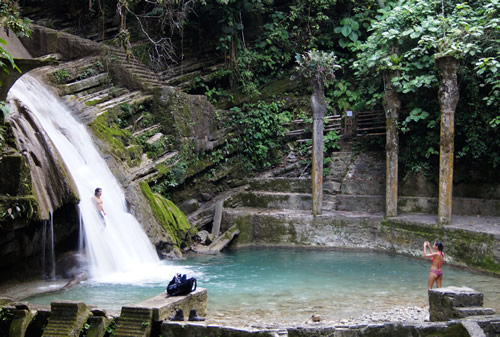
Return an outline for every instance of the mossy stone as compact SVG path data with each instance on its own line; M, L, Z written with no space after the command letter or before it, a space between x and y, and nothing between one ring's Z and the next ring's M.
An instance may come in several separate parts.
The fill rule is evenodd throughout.
M149 202L154 215L163 228L170 236L173 239L174 243L177 247L181 247L182 245L191 243L191 237L197 233L197 229L190 224L187 218L181 210L171 201L156 193L152 192L149 186L145 181L140 183L141 190Z

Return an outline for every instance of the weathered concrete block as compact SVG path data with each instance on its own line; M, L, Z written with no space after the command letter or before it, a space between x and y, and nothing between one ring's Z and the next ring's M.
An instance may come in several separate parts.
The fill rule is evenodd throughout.
M453 318L457 318L457 313L455 309L457 307L481 307L483 304L483 294L470 288L464 287L448 287L444 288L432 289L428 291L429 297L429 301L430 321L445 321Z
M111 322L113 320L112 319L105 316L93 316L89 318L88 322L89 326L86 336L89 337L102 337L106 334L106 330Z
M42 336L44 337L65 335L66 336L71 336L78 337L84 325L91 314L86 304L82 302L63 301L51 302L51 315Z
M247 330L238 328L215 326L210 326L192 323L181 323L163 322L161 328L161 336L166 337L174 337L178 336L189 337L245 337L250 336L269 337L273 337L277 336L277 330L260 331L252 330Z
M16 304L16 310L13 311L14 316L11 323L9 330L9 337L24 337L27 329L33 317L33 316L29 308L19 307Z
M165 294L161 294L149 299L134 306L137 308L151 308L153 311L153 321L160 321L168 318L168 316L173 315L177 309L182 309L186 315L192 309L196 309L200 316L205 316L207 312L207 290L203 288L196 288L198 289L185 296L168 296Z
M122 307L120 317L117 321L117 326L113 333L113 336L118 337L134 336L135 337L150 337L153 321L153 309L149 308L133 307Z

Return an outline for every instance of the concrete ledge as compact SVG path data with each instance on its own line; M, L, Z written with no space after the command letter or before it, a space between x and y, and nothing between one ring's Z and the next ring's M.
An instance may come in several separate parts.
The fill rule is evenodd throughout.
M452 207L453 215L461 215L500 216L500 200L490 199L466 198L453 198L452 203ZM337 210L344 211L383 212L385 207L385 195L337 195L337 201L338 203ZM417 213L436 214L438 207L438 199L433 197L424 197L398 196L398 213Z
M476 307L465 307L461 308L454 308L455 316L456 317L461 318L465 318L471 316L492 315L496 313L494 309L490 308Z
M169 316L173 315L177 309L182 309L186 315L192 309L196 309L200 316L206 316L207 310L207 290L204 288L198 288L195 291L185 296L168 296L165 294L161 294L140 303L130 307L153 309L153 321L167 320Z
M276 337L279 330L259 330L238 328L215 326L192 323L180 323L164 322L161 327L161 336L166 337L174 337L178 336L189 337L245 337L249 336L272 337Z

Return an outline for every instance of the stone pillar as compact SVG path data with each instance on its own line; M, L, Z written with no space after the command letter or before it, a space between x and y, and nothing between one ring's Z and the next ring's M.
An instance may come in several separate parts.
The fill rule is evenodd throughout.
M383 72L384 80L384 107L386 119L386 184L385 207L385 213L386 217L390 217L397 216L398 190L398 159L399 145L398 130L397 126L400 107L401 105L396 87L392 83L392 79L399 76L399 71L395 70L386 70Z
M458 60L450 56L436 58L436 63L442 80L438 95L441 111L440 152L439 177L438 223L440 225L446 225L451 223L452 209L453 162L454 160L454 114L459 98L459 92L457 82L457 74Z
M324 85L322 81L316 78L311 80L312 84L313 92L311 99L311 105L313 113L313 131L312 154L312 212L314 216L322 214L323 190L322 183L323 185L323 120L326 110L326 102L324 92Z

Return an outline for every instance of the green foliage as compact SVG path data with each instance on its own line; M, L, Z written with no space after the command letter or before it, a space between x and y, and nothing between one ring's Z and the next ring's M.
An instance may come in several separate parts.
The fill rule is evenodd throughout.
M157 192L163 195L168 195L168 189L176 187L183 183L186 175L187 163L183 161L179 161L174 165L163 175L161 183L153 188L155 192Z
M79 337L86 337L88 333L89 328L90 330L91 325L87 323L85 323L81 331L80 332Z
M343 48L347 47L353 44L358 41L359 36L361 35L359 23L353 18L349 17L345 17L340 22L340 26L335 27L334 32L339 33L343 36L339 40L339 45Z
M340 150L340 146L339 143L338 143L341 137L339 136L335 130L331 130L324 136L323 140L324 144L324 148L323 149L325 153L330 153L334 150Z
M92 66L87 68L76 77L78 78L76 79L81 80L95 76L102 72L104 68L101 62L97 62Z
M0 222L5 221L10 221L23 218L24 219L31 219L35 214L35 210L33 206L34 201L30 198L13 198L1 200L0 205Z
M310 50L301 55L296 53L296 63L298 64L295 69L300 76L307 79L316 79L320 81L320 83L326 83L335 79L335 71L341 68L341 66L337 64L337 58L334 52L327 52L314 50Z
M6 32L13 31L18 36L23 37L21 36L29 37L31 33L29 26L30 20L21 18L18 1L12 0L3 0L0 3L0 29L4 29ZM9 72L8 65L3 60L7 60L11 68L21 72L15 63L14 59L10 53L9 54L2 45L8 45L5 40L0 38L0 70L8 74Z
M11 322L14 316L13 310L6 307L2 307L1 309L0 307L0 335L3 336L8 336L9 334L9 328L11 324Z
M372 23L371 34L358 48L357 59L353 66L362 89L374 97L373 103L382 105L383 87L381 72L388 69L399 71L400 76L394 79L393 83L401 94L402 106L400 130L402 130L400 158L405 171L423 170L436 174L439 138L439 116L437 94L440 82L435 62L435 57L452 56L461 60L459 74L460 100L455 113L456 130L455 141L455 152L458 162L467 160L477 162L482 158L494 166L498 165L497 141L492 136L497 114L494 107L498 105L499 89L498 70L498 55L500 48L495 39L498 33L498 1L476 1L467 3L434 1L414 0L410 1L400 1L381 10L378 19Z
M116 320L114 318L113 320L106 329L104 337L111 337L113 335L114 331L115 330L117 326L116 324Z
M400 128L401 132L406 133L410 130L410 123L413 122L419 122L420 120L424 120L428 118L429 117L429 113L425 111L424 111L420 108L414 108L402 123Z
M56 71L52 74L51 74L53 81L57 84L61 84L67 82L67 81L72 75L69 71L69 70L64 68Z
M262 102L255 104L244 104L242 108L235 107L231 109L232 113L231 124L238 132L237 138L233 138L234 141L238 141L238 145L242 148L242 154L249 160L249 164L256 168L267 168L277 163L279 159L277 153L281 148L283 141L282 137L285 130L282 124L290 120L291 115L289 111L283 110L284 102L282 101L268 103Z

